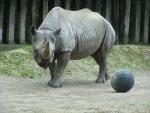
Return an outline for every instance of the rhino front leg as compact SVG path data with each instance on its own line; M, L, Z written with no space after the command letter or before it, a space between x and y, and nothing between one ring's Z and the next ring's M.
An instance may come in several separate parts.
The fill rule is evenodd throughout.
M107 70L106 67L106 57L104 57L103 55L99 57L100 62L99 69L99 73L98 77L96 81L96 83L105 83L107 79L106 74L107 73L106 70Z
M54 59L52 63L52 65L51 63L49 67L51 78L51 79L48 83L48 84L50 87L53 81L54 75L54 68L56 64L55 65L55 60L57 59Z
M62 87L62 79L65 67L66 67L70 58L70 53L61 53L61 55L60 53L56 59L57 60L55 66L54 67L54 71L52 80L49 80L51 81L47 84L50 86L56 88Z

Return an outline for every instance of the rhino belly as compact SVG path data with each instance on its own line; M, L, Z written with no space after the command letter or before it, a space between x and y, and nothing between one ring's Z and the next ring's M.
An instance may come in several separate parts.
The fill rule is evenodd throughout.
M102 40L101 38L97 39L98 38L90 38L92 39L82 40L78 40L78 43L77 41L76 46L74 50L72 51L71 56L71 60L81 59L86 57L89 56L90 56L96 52L99 48L101 44Z
M71 56L71 60L75 60L85 58L92 55L94 53L98 50L98 47L96 48L93 49L93 48L79 52L75 54L76 53L72 53Z

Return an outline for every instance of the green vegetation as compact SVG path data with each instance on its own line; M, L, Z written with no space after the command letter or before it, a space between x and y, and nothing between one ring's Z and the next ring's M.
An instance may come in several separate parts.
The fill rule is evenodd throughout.
M12 75L26 77L33 77L45 75L48 75L49 73L48 69L46 70L43 69L38 66L37 65L32 56L32 47L29 45L10 45L12 46L4 45L0 45L0 74ZM125 68L135 71L135 70L142 71L150 70L150 46L134 45L115 45L111 53L110 55L109 53L109 69L112 74L116 69ZM74 76L74 75L77 71L78 73L82 72L82 73L86 72L86 74L89 72L94 74L98 73L98 68L94 60L90 57L76 61L70 61L70 62L65 71L65 75L70 75Z
M115 46L112 52L112 55L111 53L109 58L110 66L114 71L114 69L125 68L132 70L145 71L150 70L150 46L146 45L148 46L138 45L119 45Z
M26 77L31 77L31 78L35 76L39 76L40 75L45 74L45 71L37 66L35 61L33 59L32 54L32 50L31 46L27 45L23 45L19 46L20 45L14 46L9 46L3 45L5 46L0 46L0 73L3 74L19 76Z

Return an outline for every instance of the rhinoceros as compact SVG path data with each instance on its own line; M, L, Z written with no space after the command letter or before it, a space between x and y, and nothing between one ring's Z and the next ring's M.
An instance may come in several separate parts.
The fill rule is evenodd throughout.
M115 32L113 28L109 22L98 13L92 11L88 9L83 9L76 11L74 11L66 10L60 7L54 7L47 15L41 24L38 28L37 30L33 24L31 27L30 31L32 35L33 39L32 48L33 46L33 56L38 65L43 68L49 68L51 76L51 78L49 82L48 81L48 85L55 88L62 87L62 79L65 67L66 67L70 59L71 60L75 60L87 57L88 56L92 56L95 60L99 66L99 74L96 83L105 83L109 78L109 76L107 70L107 57L115 41Z

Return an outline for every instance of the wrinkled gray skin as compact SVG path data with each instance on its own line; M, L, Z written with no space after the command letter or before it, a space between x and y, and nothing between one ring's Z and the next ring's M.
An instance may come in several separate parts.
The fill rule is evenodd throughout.
M66 67L69 61L70 60L74 60L84 58L88 56L92 56L96 61L99 66L99 74L96 83L105 83L109 78L109 74L108 76L106 62L107 56L111 49L115 40L115 33L112 27L109 22L102 17L102 16L95 12L93 12L88 9L84 9L77 11L71 11L63 9L59 7L54 7L48 14L38 29L36 29L33 25L31 28L31 33L33 37L33 54L34 58L39 66L45 69L49 67L50 72L51 76L51 80L47 84L52 87L57 88L62 86L62 79L65 67Z

